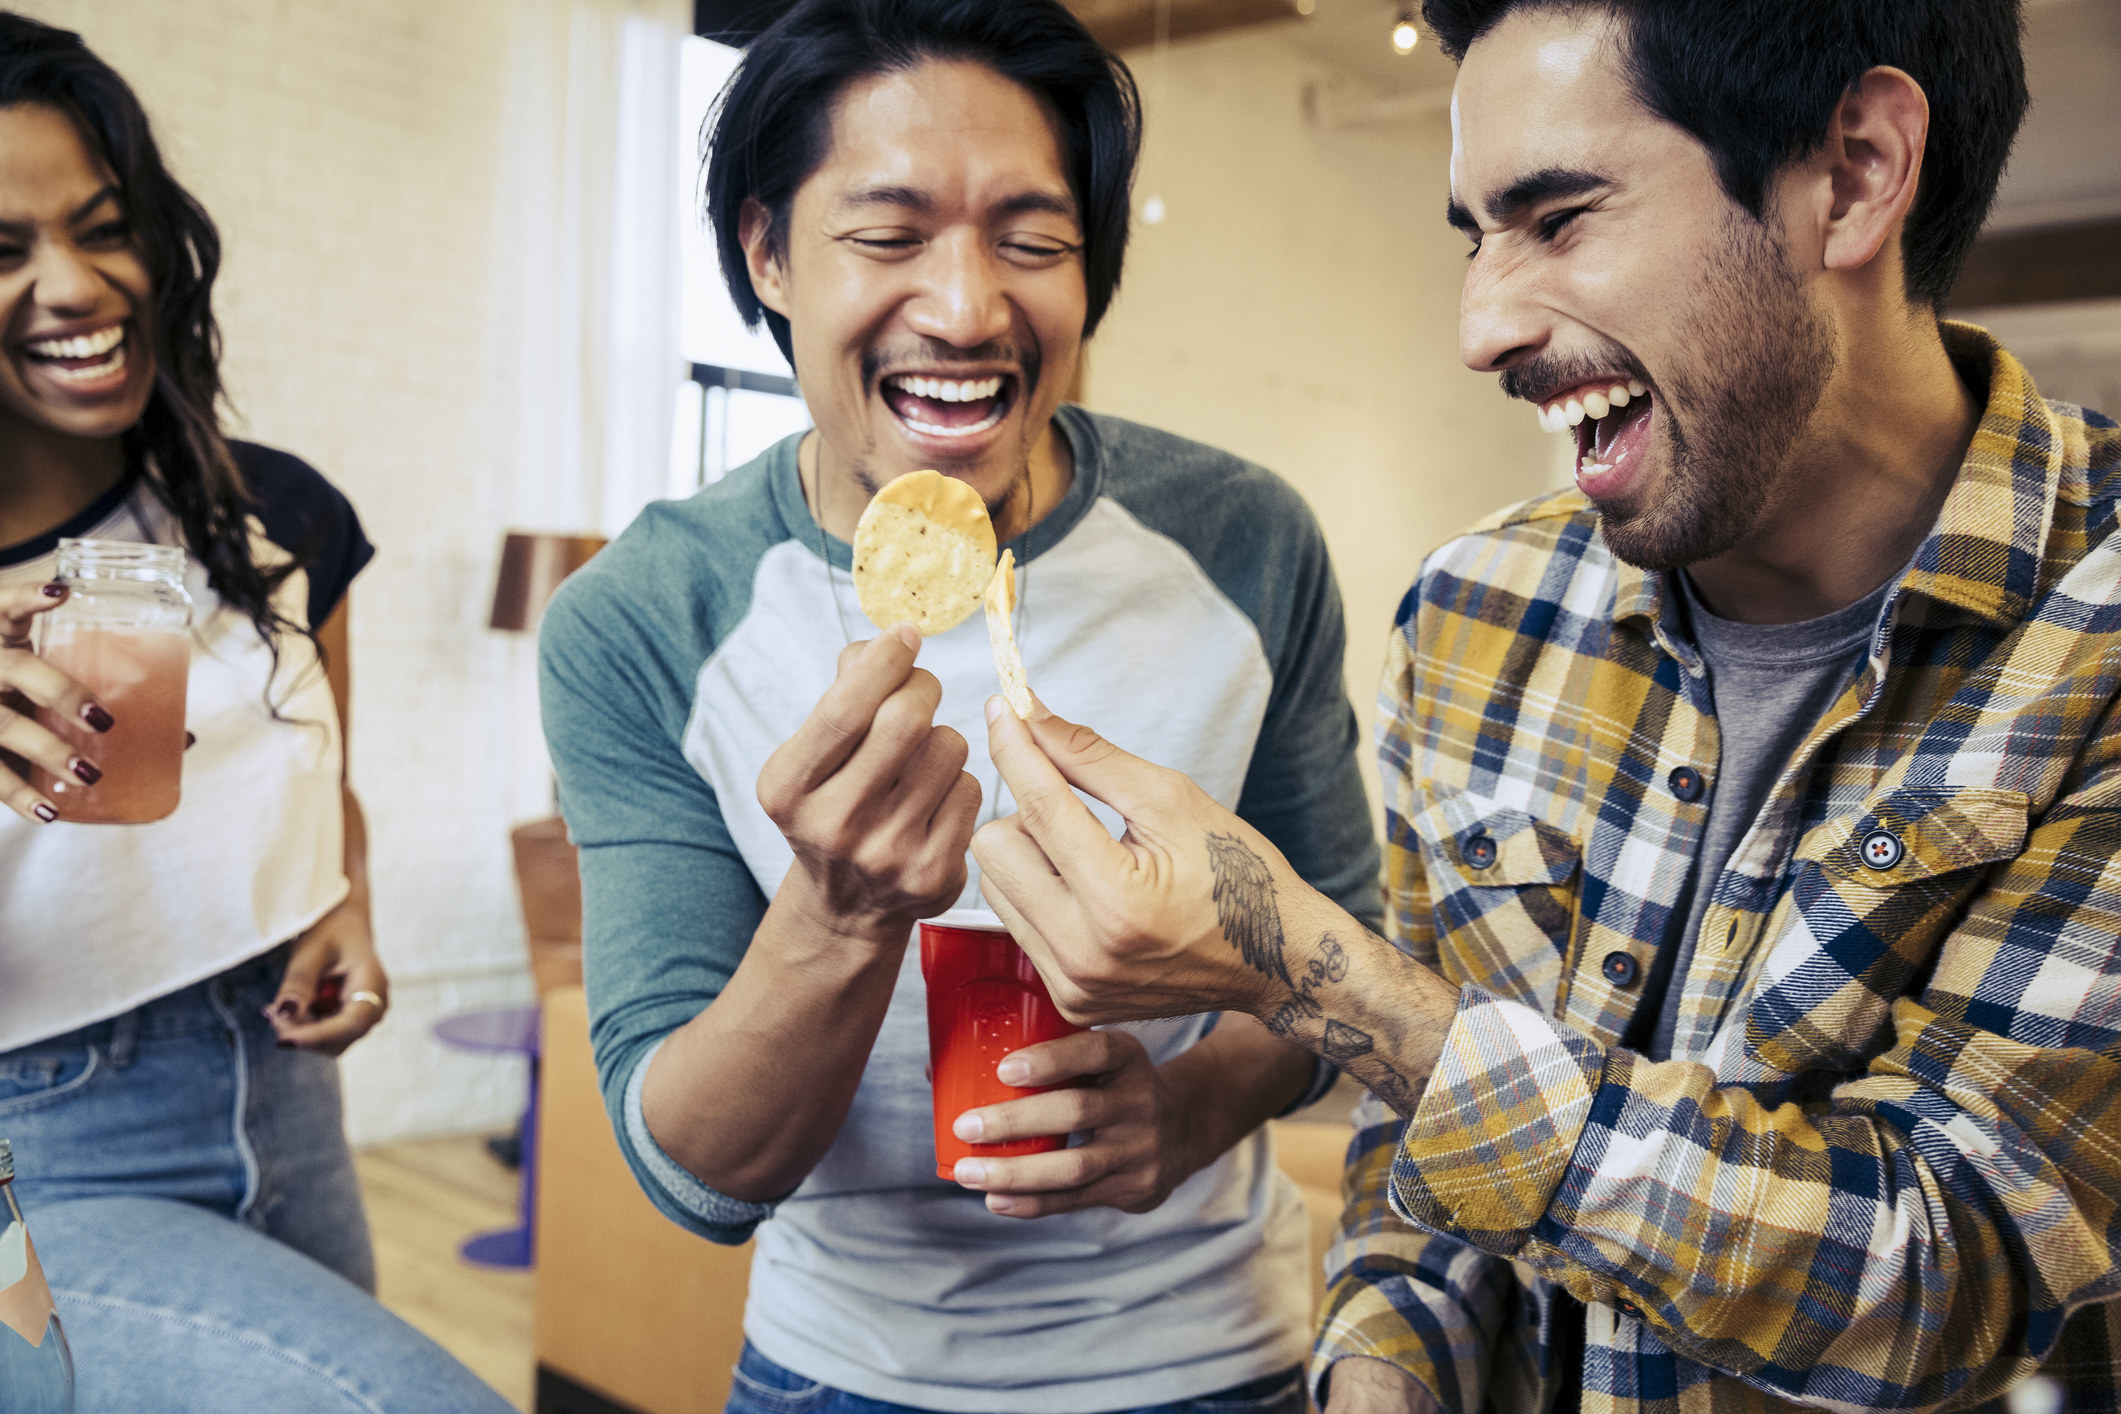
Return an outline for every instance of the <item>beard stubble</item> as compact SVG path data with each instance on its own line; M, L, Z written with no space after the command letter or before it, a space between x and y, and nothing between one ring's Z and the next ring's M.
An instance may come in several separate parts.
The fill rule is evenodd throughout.
M1662 484L1641 508L1600 505L1601 533L1614 556L1641 569L1663 571L1715 558L1744 540L1773 508L1792 453L1835 370L1837 358L1831 329L1809 302L1774 230L1740 212L1728 217L1726 242L1710 265L1694 302L1701 315L1689 323L1698 334L1659 382L1666 399L1660 410L1669 453ZM1674 407L1691 410L1683 422Z

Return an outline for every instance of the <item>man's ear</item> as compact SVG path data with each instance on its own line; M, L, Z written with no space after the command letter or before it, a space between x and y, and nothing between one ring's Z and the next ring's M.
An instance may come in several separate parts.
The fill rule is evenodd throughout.
M744 250L748 273L755 295L765 307L787 319L789 312L789 304L782 262L771 252L769 236L771 224L771 215L758 199L746 197L740 211L738 236Z
M1929 105L1921 86L1902 69L1883 66L1871 69L1838 101L1824 147L1812 165L1824 180L1817 207L1822 263L1828 270L1853 270L1868 264L1900 234L1918 193L1929 120Z

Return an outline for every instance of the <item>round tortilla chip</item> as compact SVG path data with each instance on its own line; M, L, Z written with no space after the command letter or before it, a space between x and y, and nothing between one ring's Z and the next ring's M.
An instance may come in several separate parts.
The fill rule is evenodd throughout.
M960 481L928 469L900 476L879 490L861 516L853 542L853 576L862 612L881 629L909 621L926 637L954 628L980 606L982 594L994 574L996 543L986 508L975 491Z

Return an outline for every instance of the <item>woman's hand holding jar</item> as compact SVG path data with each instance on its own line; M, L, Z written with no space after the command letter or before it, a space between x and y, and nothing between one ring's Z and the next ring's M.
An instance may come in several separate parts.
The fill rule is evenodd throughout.
M30 646L31 625L36 615L61 605L67 596L64 585L49 583L0 591L0 796L8 807L25 818L49 824L58 818L54 804L28 782L31 763L56 776L64 774L91 786L101 778L100 768L34 719L36 706L81 721L98 734L112 727L113 717L80 685L37 657Z

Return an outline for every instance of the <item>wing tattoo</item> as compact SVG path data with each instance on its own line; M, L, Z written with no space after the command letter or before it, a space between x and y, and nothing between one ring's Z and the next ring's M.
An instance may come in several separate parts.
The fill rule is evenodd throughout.
M1285 941L1270 870L1263 859L1236 836L1209 832L1206 838L1214 880L1213 897L1224 936L1250 967L1295 989L1285 958Z

